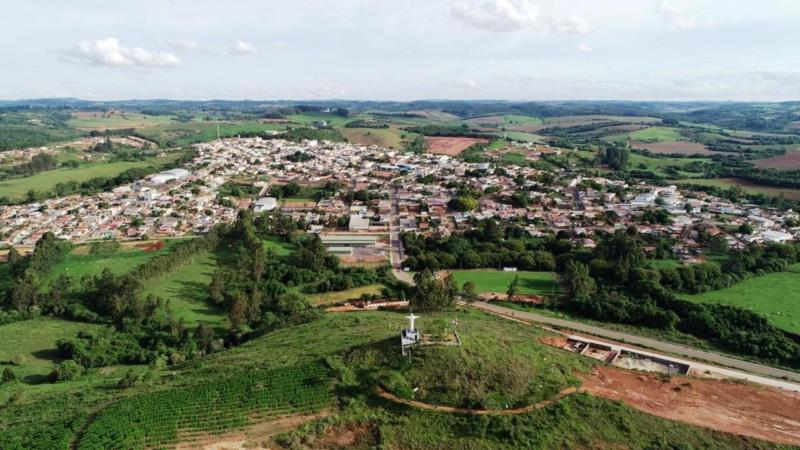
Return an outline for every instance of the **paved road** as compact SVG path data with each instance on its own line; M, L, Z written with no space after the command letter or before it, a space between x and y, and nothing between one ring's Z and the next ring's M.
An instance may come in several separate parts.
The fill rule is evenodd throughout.
M390 251L389 249L390 263L395 277L399 280L414 285L413 278L410 274L403 271L402 262L405 258L401 241L399 238L399 204L398 187L393 192L391 201L392 205L392 211L390 221Z
M681 345L656 340L648 338L610 330L578 322L549 317L534 313L520 311L479 301L475 301L472 305L483 310L523 320L536 322L573 330L613 340L639 345L667 353L693 358L752 373L769 377L788 379L800 383L800 373L771 367Z

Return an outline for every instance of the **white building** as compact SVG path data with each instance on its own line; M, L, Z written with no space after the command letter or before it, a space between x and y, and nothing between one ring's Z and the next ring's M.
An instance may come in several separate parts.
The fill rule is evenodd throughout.
M348 230L352 232L357 231L369 231L369 223L370 223L369 219L358 215L351 215L350 217Z
M180 180L190 177L190 172L185 169L177 168L165 171L164 171L152 177L151 181L155 184L163 184L167 183L171 181Z
M277 207L277 199L274 197L263 197L258 199L255 203L254 210L255 213L259 213L267 211L271 211Z

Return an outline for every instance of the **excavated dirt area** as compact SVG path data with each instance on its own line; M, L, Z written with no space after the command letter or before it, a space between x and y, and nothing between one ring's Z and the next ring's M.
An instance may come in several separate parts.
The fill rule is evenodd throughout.
M296 414L279 417L269 421L260 423L247 428L223 435L206 435L198 438L194 437L191 441L179 443L175 448L181 450L197 449L208 450L263 450L276 447L271 443L273 436L296 429L302 424L328 416L330 412L325 411L315 414Z
M357 448L374 448L376 443L375 431L369 423L361 423L343 427L331 427L324 435L313 447L319 449L334 449Z
M731 381L689 378L680 376L666 377L662 375L632 371L606 366L596 366L591 373L583 376L581 390L600 397L621 401L630 406L654 415L681 422L785 444L800 445L800 393L785 391Z

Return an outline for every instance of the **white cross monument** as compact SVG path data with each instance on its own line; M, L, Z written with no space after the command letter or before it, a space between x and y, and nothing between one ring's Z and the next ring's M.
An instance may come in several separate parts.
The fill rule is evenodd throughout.
M416 330L415 325L415 320L420 317L419 316L415 316L412 312L409 316L406 316L407 319L409 319L409 324L410 324L408 329L411 331L415 331Z

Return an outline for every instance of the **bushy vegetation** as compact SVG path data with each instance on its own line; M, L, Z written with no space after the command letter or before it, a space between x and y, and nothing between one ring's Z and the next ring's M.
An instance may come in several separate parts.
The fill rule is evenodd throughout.
M235 331L242 333L255 329L273 326L292 317L306 316L311 306L306 298L292 288L301 287L308 293L317 293L344 290L376 283L381 279L390 276L385 270L379 271L362 268L341 268L337 257L327 252L318 235L299 240L295 251L287 257L279 257L273 252L264 248L262 239L269 236L263 230L274 230L284 225L285 219L277 214L263 214L254 221L251 213L243 212L224 238L223 244L229 248L235 262L228 267L218 270L213 276L209 289L210 299L228 312L230 321Z
M645 326L665 330L675 329L705 340L728 351L800 368L800 337L773 327L765 318L754 312L731 306L698 304L679 299L675 294L682 292L701 292L727 286L753 274L784 269L798 260L795 246L775 244L754 247L743 252L733 252L722 268L709 264L676 269L668 268L657 270L651 268L649 258L662 258L669 243L638 235L634 230L601 236L597 248L593 250L576 247L564 236L532 237L516 225L501 226L491 221L484 221L473 229L447 238L432 237L424 238L409 234L401 235L408 258L404 263L416 271L449 269L517 267L522 270L557 271L562 272L569 296L556 306L598 320ZM656 247L649 256L644 249L646 245Z
M571 298L563 302L562 307L594 319L665 329L675 329L706 340L728 351L794 367L800 367L800 336L785 332L769 324L765 318L753 312L737 307L718 304L696 304L677 298L671 289L682 277L669 275L665 283L660 271L649 268L641 241L636 235L619 232L605 238L594 252L577 255L569 261L565 275L566 282L570 287ZM719 272L707 265L679 272L684 276L708 275L709 278L695 279L696 286L706 286L704 282L715 283L720 279L712 274ZM774 264L786 266L777 259ZM672 275L672 269L661 269ZM733 263L735 267L741 267L740 263Z
M19 149L39 146L78 137L83 133L73 129L66 124L70 114L56 111L34 111L20 108L16 110L5 109L0 116L0 150Z
M554 256L569 250L571 246L568 241L561 241L533 238L521 227L511 226L501 226L492 220L481 221L477 227L459 235L454 235L446 239L434 237L427 238L407 233L400 234L408 258L404 261L405 265L416 271L427 269L434 271L444 269L465 269L515 267L520 270L549 271L556 269L556 260Z

